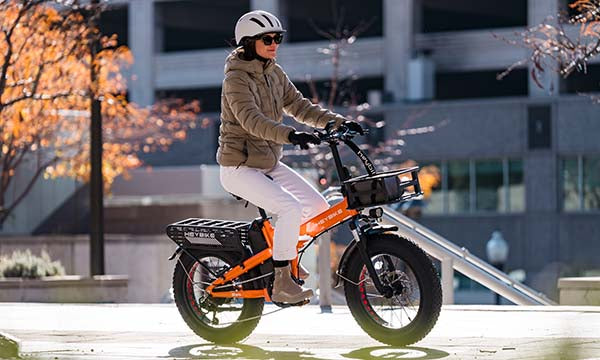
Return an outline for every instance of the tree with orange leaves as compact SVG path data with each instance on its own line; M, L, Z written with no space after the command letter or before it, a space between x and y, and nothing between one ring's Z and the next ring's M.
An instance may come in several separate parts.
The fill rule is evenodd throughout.
M128 47L117 45L117 36L101 36L95 28L89 28L84 11L102 11L79 5L77 1L54 1L51 7L48 0L7 0L0 3L0 225L4 222L14 209L26 196L40 176L51 178L67 176L87 182L90 172L89 109L91 96L101 101L103 121L103 176L106 189L110 187L115 177L141 164L136 153L154 151L158 149L166 150L174 140L185 139L187 128L196 126L198 103L187 104L174 100L157 104L150 108L141 108L126 100L127 83L121 72L122 67L132 65L133 59ZM8 204L6 194L16 173L27 161L34 165L35 171L19 193ZM98 35L100 47L91 61L90 39ZM90 71L95 72L95 83L91 81Z

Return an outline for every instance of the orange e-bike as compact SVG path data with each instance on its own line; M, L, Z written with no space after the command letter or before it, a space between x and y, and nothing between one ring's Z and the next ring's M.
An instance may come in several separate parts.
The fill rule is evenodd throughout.
M294 281L302 283L298 276L298 264L304 251L324 233L342 224L349 225L353 238L345 250L338 265L336 285L343 283L346 302L354 318L364 331L375 339L386 344L398 346L412 344L427 335L436 322L440 311L442 297L439 276L430 258L413 242L396 234L397 227L380 225L383 209L379 205L401 202L421 195L417 167L377 173L371 161L352 140L358 133L343 126L334 129L331 122L325 129L315 131L320 139L330 147L341 184L341 200L322 213L302 224L299 235L298 250L299 256L291 262ZM185 322L198 335L206 340L217 343L233 343L246 338L256 327L262 315L265 301L270 301L273 273L272 253L274 228L265 210L259 208L260 217L252 221L240 221L190 218L168 225L166 232L178 247L170 259L177 259L173 277L173 292L176 305ZM368 174L352 178L348 170L342 163L338 149L341 142L357 154ZM303 304L275 304L282 307Z

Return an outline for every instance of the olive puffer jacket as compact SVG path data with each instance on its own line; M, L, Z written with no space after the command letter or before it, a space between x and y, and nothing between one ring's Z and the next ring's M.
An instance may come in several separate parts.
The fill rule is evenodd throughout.
M238 166L242 165L255 168L272 169L281 158L283 144L289 144L288 135L294 128L282 123L284 112L299 122L322 129L330 120L335 119L337 127L344 119L341 115L333 113L311 102L300 93L289 79L281 67L271 60L264 63L259 60L244 61L239 56L242 49L238 48L227 57L225 68L225 77L223 82L221 100L221 121L217 162L223 166Z

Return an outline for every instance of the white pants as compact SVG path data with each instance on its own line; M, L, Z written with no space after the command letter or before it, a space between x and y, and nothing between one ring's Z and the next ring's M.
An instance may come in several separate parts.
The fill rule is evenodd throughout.
M304 222L326 210L330 207L324 197L303 178L297 173L280 161L272 170L244 167L220 166L220 177L221 183L225 190L247 200L253 204L277 215L273 244L273 260L293 260L297 255L296 247L298 242L300 225ZM266 175L272 176L273 180L269 179Z

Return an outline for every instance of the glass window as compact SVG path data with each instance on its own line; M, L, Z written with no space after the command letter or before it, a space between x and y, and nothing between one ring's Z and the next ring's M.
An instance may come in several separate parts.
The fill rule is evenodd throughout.
M582 191L583 199L583 206L584 210L600 210L600 157L592 158L583 158L583 187Z
M578 181L579 177L578 164L578 158L572 158L570 159L564 159L562 163L563 181L563 206L564 210L568 211L579 210L579 188Z
M311 0L295 1L289 0L285 2L288 25L288 32L287 36L290 42L315 41L326 40L318 31L330 32L341 25L342 31L349 31L354 29L362 24L370 24L363 32L358 35L359 38L381 36L383 27L382 16L382 5L383 1L346 0L342 1L330 0ZM336 23L336 19L341 19L340 24Z
M457 1L435 0L422 0L422 15L421 30L426 33L435 32L496 28L524 26L527 25L527 1L520 0L488 1L465 0Z
M560 89L562 93L596 92L600 91L600 64L588 64L585 72L573 71L567 78L563 79L561 77L561 85Z
M119 46L123 45L128 46L128 6L110 6L109 8L102 12L99 21L99 28L103 35L110 36L116 33Z
M515 69L510 74L500 81L495 78L500 71L446 72L436 73L435 78L435 99L445 100L467 98L480 98L506 96L526 96L528 93L528 80L527 69Z
M157 2L155 5L158 29L158 51L168 52L228 47L235 44L234 29L237 19L245 13L250 11L250 0L211 1L207 0L182 1L173 1Z
M160 90L156 92L156 98L158 99L179 98L189 102L196 100L200 101L200 108L203 113L219 112L221 104L221 87L213 87L209 88L189 89L178 89Z
M514 212L520 212L525 211L525 190L523 168L523 164L522 160L509 160L509 171L508 178L509 182L508 184L509 192L508 205L507 207L509 211Z
M503 169L502 162L497 160L491 160L487 161L477 161L475 164L476 201L476 210L481 211L504 211L505 209L502 205L504 203L503 198Z
M424 191L424 202L423 213L428 214L439 214L443 213L443 198L442 175L442 167L440 162L429 162L431 163L422 162L420 164L419 180L423 193Z
M600 210L600 157L596 156L593 157L581 156L573 158L562 159L563 209L566 211L579 211Z
M422 168L420 180L424 189L428 187L428 178L421 176L429 172L435 175L436 184L430 187L430 192L424 190L425 196L425 206L423 210L424 214L455 214L477 212L521 212L525 210L525 191L523 169L523 161L518 159L492 159L488 160L457 160L445 162L423 162L419 164Z
M368 77L360 78L350 77L343 79L338 79L336 97L334 101L334 105L339 106L350 106L365 103L368 99L368 91L375 90L383 91L384 85L384 81L382 77ZM311 86L306 82L294 82L294 84L301 93L306 97L312 99L316 96L320 102L327 103L330 95L332 85L331 80L324 80L314 81L314 90L311 90Z
M447 179L448 177L448 189L447 193L448 209L449 213L459 213L468 212L470 208L470 199L469 192L470 186L469 165L469 161L450 161L447 166L448 172Z

